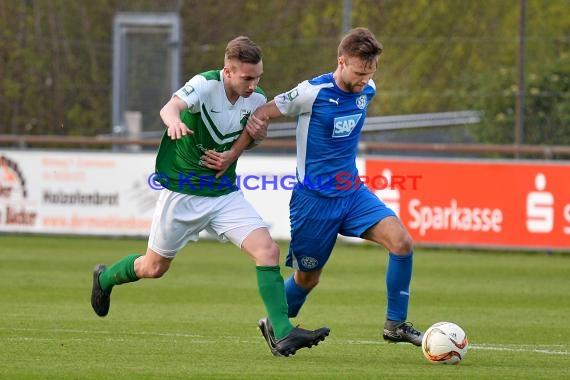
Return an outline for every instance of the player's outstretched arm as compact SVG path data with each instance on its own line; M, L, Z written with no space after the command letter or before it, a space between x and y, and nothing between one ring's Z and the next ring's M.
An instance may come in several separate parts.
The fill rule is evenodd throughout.
M168 136L173 140L181 138L189 134L193 134L193 131L189 130L185 124L180 120L180 112L188 108L187 104L181 99L178 96L174 95L163 107L160 111L161 118L167 129Z
M271 101L263 105L256 110L248 120L245 129L252 138L256 140L261 140L265 138L267 134L267 130L269 121L282 116L281 112L279 110L276 105L274 100ZM233 150L236 145L234 143Z

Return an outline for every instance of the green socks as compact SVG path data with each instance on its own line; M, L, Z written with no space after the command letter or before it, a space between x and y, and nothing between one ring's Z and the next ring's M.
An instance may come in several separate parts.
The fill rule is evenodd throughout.
M288 317L288 310L283 279L281 275L279 266L256 266L258 288L274 331L275 337L278 340L284 337L290 333L293 327Z
M100 274L99 279L100 286L103 290L108 291L114 286L119 284L137 281L139 279L134 270L134 261L142 255L134 254L125 257L113 264Z
M273 327L275 338L278 340L289 334L293 328L288 316L288 310L283 279L281 275L279 266L256 266L258 288L269 318ZM125 257L113 264L100 274L99 281L101 288L106 291L110 291L113 286L125 283L137 281L139 279L136 274L134 268L134 261L142 255L134 254Z

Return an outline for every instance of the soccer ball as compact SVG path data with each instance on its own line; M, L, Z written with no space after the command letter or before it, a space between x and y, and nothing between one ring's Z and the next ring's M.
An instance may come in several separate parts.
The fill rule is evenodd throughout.
M463 329L456 324L451 322L438 322L429 327L425 332L422 341L422 351L427 360L435 364L458 364L465 356L468 349L468 339Z

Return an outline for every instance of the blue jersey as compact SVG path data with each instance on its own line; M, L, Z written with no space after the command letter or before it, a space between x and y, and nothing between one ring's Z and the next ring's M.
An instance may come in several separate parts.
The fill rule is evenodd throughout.
M297 118L296 140L297 144L297 187L324 197L341 197L349 195L359 187L356 159L360 134L364 123L368 105L377 91L372 78L360 93L350 93L338 88L331 72L301 83L291 90L275 97L275 103L283 115Z

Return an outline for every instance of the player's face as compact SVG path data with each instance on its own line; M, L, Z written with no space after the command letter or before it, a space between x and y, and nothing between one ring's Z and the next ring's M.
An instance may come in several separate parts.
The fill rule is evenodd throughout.
M230 95L245 97L249 97L255 90L263 74L263 65L262 61L256 64L246 63L235 61L231 63L229 68L224 68L226 75L226 80L227 80L232 93Z
M377 61L372 62L366 61L356 57L348 57L342 56L338 58L338 62L341 69L340 72L340 83L338 84L344 91L357 93L362 91L364 87L373 76L375 74L377 67Z

